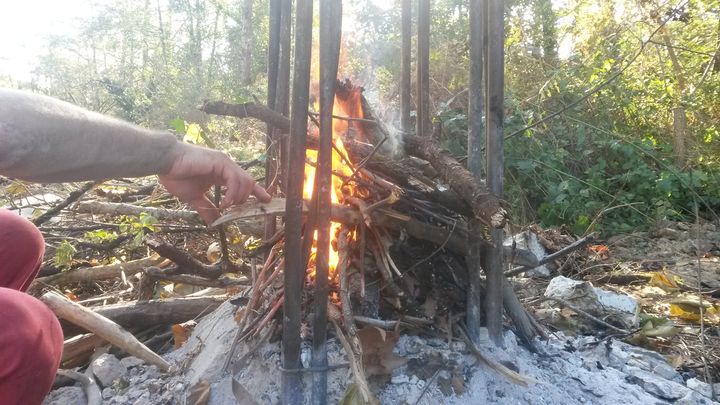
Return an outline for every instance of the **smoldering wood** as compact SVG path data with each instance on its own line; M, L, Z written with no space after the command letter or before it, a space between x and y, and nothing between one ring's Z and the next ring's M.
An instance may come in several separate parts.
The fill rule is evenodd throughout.
M161 371L168 371L171 365L161 357L149 349L139 341L130 333L111 320L91 310L73 302L58 293L51 291L41 296L40 300L44 302L59 318L65 319L92 332L132 355L145 361L149 364L156 365Z

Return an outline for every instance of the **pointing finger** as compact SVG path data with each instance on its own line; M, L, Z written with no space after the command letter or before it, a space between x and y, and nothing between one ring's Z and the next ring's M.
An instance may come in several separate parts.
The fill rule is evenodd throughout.
M256 196L257 199L261 202L267 203L271 201L272 198L270 194L262 187L258 184L257 183L253 185L252 194Z

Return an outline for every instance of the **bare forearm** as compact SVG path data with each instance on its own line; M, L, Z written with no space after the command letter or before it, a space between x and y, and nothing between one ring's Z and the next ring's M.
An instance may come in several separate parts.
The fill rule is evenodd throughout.
M74 181L121 177L132 177L166 173L174 161L177 144L176 138L167 132L153 131L89 111L58 100L29 93L0 89L0 175L41 182L53 182Z

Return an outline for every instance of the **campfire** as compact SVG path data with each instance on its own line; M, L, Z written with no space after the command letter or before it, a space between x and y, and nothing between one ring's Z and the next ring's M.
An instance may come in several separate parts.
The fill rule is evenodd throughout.
M354 328L356 322L368 328L394 328L402 323L408 327L426 329L438 334L454 334L452 317L465 312L467 276L465 257L467 253L468 219L477 213L476 209L454 191L442 186L441 174L424 160L409 156L394 157L382 147L390 135L387 129L373 116L372 109L362 95L362 88L345 81L337 84L333 114L332 187L331 191L332 213L329 248L329 318L339 339L346 342L357 366L352 368L360 387L366 377L362 370L363 332ZM264 264L254 273L248 303L236 316L239 323L239 340L244 341L262 336L276 324L275 318L284 301L284 290L279 276L285 272L284 235L282 229L251 254L256 255L267 254ZM311 227L317 160L317 136L310 130L305 166L303 191L306 234ZM306 253L303 302L303 337L309 338L310 312L315 275L315 256L318 242L316 230ZM216 222L216 226L251 217L284 214L285 202L281 197L268 204L248 203L227 213ZM206 112L220 114L273 118L273 113L258 105L231 105L223 103L208 103L203 108ZM405 139L407 147L426 158L430 146L417 139ZM520 264L535 265L538 260L528 253L516 250L509 254ZM447 319L445 326L434 325L437 319ZM386 336L392 341L394 331Z

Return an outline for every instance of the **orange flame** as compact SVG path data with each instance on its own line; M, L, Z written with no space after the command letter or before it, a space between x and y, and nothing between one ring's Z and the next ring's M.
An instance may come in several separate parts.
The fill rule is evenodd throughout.
M335 174L338 173L345 177L352 176L353 170L351 163L345 160L349 156L341 139L348 134L351 127L350 121L334 118L332 135L334 147L332 151L332 167L333 173L332 177L331 200L334 205L342 202L343 191L341 189L344 179ZM361 104L361 89L354 86L345 99L341 99L336 95L334 102L333 115L341 117L361 118L364 116ZM313 192L318 151L309 149L306 152L306 162L304 177L304 199L311 199ZM339 261L339 253L337 249L337 236L342 224L335 222L331 222L330 237L329 278L332 279ZM315 232L312 246L311 257L316 257L317 232ZM348 191L351 195L353 191L348 184ZM314 271L310 274L314 276Z

